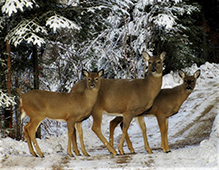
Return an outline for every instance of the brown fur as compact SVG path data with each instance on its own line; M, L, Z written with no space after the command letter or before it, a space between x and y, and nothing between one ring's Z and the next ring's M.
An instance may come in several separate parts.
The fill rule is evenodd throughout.
M145 79L136 79L132 80L124 79L104 79L101 81L101 85L98 96L97 101L92 111L93 121L93 125L92 129L107 148L115 156L117 153L113 147L111 146L103 135L101 131L102 114L105 112L112 115L116 113L122 115L124 124L123 129L123 134L121 138L119 146L118 146L120 154L124 154L123 147L126 132L132 119L151 107L155 98L158 94L160 90L162 82L162 74L163 66L162 64L165 57L166 53L164 52L159 56L150 57L146 52L143 52L143 57L147 60L149 64L148 69L148 74ZM85 87L85 81L81 81L74 85L71 91L83 91ZM77 133L83 133L82 130Z
M68 146L67 151L70 156L73 156L71 149L71 141L77 140L74 137L75 130L74 127L75 123L80 122L84 119L90 116L90 113L96 101L98 93L100 86L100 78L104 72L102 70L97 73L90 73L85 70L82 71L86 77L85 83L86 87L83 92L65 93L61 93L45 91L41 90L33 90L23 94L18 88L18 92L20 96L20 107L21 117L25 117L25 113L30 119L29 123L24 127L24 132L26 137L30 152L33 156L37 156L33 149L32 145L32 141L36 150L40 157L44 156L39 147L35 137L35 133L40 122L46 118L58 120L63 120L67 122L68 130Z
M183 84L180 85L170 89L162 89L158 95L155 100L152 109L147 113L156 116L159 126L161 134L161 146L164 152L170 152L170 150L168 144L167 131L168 133L168 118L173 115L177 113L183 103L191 93L195 87L196 81L200 74L200 70L197 70L193 76L189 76L187 75L182 71L179 72L180 77L183 78ZM145 116L141 116L137 118L138 120L139 125L142 131L143 136L146 150L151 150L150 146L149 148L146 132L146 128L143 117ZM118 124L122 122L122 121L121 117L117 117L111 121L110 124L110 139L112 146L113 144L113 136L114 130ZM126 138L128 146L132 153L133 152L134 152L131 141L130 140L128 135L127 133Z

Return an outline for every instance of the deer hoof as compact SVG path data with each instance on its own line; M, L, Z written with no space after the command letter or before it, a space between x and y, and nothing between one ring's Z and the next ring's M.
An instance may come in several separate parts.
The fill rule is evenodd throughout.
M67 154L71 157L73 157L75 156L71 153L69 153Z
M151 149L147 150L148 154L152 154L153 153Z

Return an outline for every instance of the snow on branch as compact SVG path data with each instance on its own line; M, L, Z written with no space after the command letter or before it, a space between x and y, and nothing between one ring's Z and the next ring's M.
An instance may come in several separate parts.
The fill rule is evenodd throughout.
M4 17L0 17L0 33L2 29L3 31L4 26L3 28L4 21L5 23L5 18Z
M55 33L57 29L64 28L75 29L80 30L80 27L74 22L62 16L59 15L55 15L51 17L46 21L46 26L49 26L52 30L53 28L53 30Z
M96 6L87 8L87 12L90 12L95 13L96 9L97 10L107 9L108 7L101 5L100 6Z
M8 14L10 17L12 14L13 13L17 13L18 9L20 9L23 13L25 7L26 8L33 8L33 5L37 3L33 0L5 0L5 4L2 7L2 12Z
M172 29L174 24L176 24L175 19L174 17L167 14L158 14L155 18L154 24L155 23L158 25L163 26L167 29Z
M80 3L79 0L60 0L60 4L61 3L68 6L76 6Z
M17 26L11 31L9 33L6 37L5 40L9 40L9 43L14 45L16 48L22 41L26 41L28 43L32 43L32 44L40 46L45 43L45 40L36 34L37 33L43 34L47 34L47 32L45 28L32 21L24 20L17 25L19 26Z
M9 107L11 105L15 105L16 103L14 100L15 97L13 97L9 96L0 89L0 107Z

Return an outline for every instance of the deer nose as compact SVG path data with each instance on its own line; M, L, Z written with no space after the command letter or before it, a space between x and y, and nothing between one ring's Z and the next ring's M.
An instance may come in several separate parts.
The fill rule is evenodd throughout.
M90 86L91 89L95 88L95 87L94 83L91 83Z
M189 86L187 86L186 88L187 90L191 90L193 89Z
M154 66L151 70L152 72L156 72L156 68Z
M188 85L186 88L187 91L192 91L194 89L192 87Z

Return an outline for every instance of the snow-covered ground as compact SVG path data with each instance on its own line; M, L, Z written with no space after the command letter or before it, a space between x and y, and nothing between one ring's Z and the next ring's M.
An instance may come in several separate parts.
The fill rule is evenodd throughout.
M144 149L143 139L140 129L134 119L129 129L129 134L136 152L136 154L130 154L125 142L124 147L125 155L112 156L95 134L91 131L92 117L83 122L84 138L85 144L87 150L91 156L89 157L81 156L69 157L66 152L67 144L67 133L59 137L52 137L38 140L40 146L45 155L45 158L37 158L30 155L26 142L22 141L17 141L10 138L4 138L0 140L0 161L1 159L0 169L26 169L75 169L162 169L211 169L219 170L219 149L218 145L219 141L219 64L214 64L206 63L200 67L201 71L201 75L198 80L195 90L183 104L179 113L169 118L169 144L172 151L167 154L162 152L160 145L160 134L156 119L153 117L145 117L145 121L147 126L147 133L150 146L153 150L153 154L148 154ZM182 83L177 73L171 73L163 77L163 87L172 87ZM109 136L109 121L114 117L103 115L102 131L107 139ZM115 131L115 140L114 147L117 148L121 135L121 131L118 126ZM198 68L195 64L193 66L184 70L193 74Z

